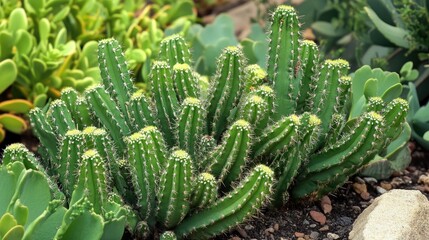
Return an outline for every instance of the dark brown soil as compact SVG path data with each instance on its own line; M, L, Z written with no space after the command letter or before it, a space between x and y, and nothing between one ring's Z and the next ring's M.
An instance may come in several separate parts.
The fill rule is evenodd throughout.
M335 192L329 195L332 205L332 211L326 214L326 223L323 225L313 220L309 213L313 210L323 212L320 206L320 202L308 203L299 202L287 204L283 209L266 209L258 217L223 235L216 239L232 239L236 240L243 239L285 239L283 240L294 239L305 240L314 239L326 240L329 239L348 239L348 235L352 228L352 224L361 212L377 197L382 194L377 190L383 183L383 187L390 186L394 188L420 190L429 200L429 186L424 187L423 183L419 183L420 176L425 175L429 175L429 152L418 148L413 154L413 160L410 166L406 170L395 174L387 180L374 182L375 179L364 179L355 177ZM368 199L364 200L356 191L353 186L354 183L364 183L365 183L369 194Z

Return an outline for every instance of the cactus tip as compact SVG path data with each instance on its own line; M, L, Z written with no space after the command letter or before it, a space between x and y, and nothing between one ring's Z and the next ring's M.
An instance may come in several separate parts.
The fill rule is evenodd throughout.
M305 45L312 47L316 47L317 49L317 44L312 40L311 40L306 39L302 41L302 44Z
M87 150L82 156L82 159L90 159L95 157L99 154L98 153L95 149L91 149Z
M68 130L65 135L68 136L76 136L81 134L82 133L81 131L76 129L71 129L73 130Z
M185 63L178 63L173 66L173 70L178 71L186 71L191 70L191 66L190 68L189 64Z
M181 149L174 151L172 154L172 158L178 161L185 161L190 158L187 152L183 150L179 150Z
M292 13L296 13L296 11L294 7L287 5L281 5L277 7L276 12L284 14L289 13L289 14Z
M310 114L309 121L309 125L314 126L319 126L321 123L320 117L319 119L316 115L312 114L311 116Z
M293 114L289 116L291 120L291 122L295 125L300 125L300 119L297 115Z
M351 77L349 76L343 76L339 78L340 83L341 83L345 85L350 85L352 84Z
M366 120L367 119L371 121L369 122L375 123L373 124L383 122L384 119L383 116L373 111L370 112L365 115Z
M158 129L156 127L151 125L152 126L147 126L142 129L141 132L144 133L149 133L154 131Z
M249 122L248 122L244 120L240 119L241 120L237 120L233 125L233 127L237 127L246 129L250 129L250 125Z
M201 102L199 99L191 97L187 97L184 101L184 104L187 105L196 106L200 106Z
M342 68L347 68L348 70L349 66L349 62L343 59L336 59L334 60L329 59L325 60L325 62L329 67L333 67L336 66Z
M272 169L265 165L261 164L260 164L255 167L255 171L260 172L267 177L272 178L274 177L274 173Z

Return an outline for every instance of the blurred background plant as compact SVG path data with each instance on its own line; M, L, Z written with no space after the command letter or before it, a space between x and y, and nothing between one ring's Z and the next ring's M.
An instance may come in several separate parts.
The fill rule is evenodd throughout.
M18 70L17 78L11 89L11 98L24 98L30 100L36 106L43 106L49 97L59 97L60 90L65 87L72 87L80 91L100 80L96 62L96 40L109 37L114 37L122 43L126 50L125 54L130 63L138 82L142 83L147 75L150 60L158 49L159 42L164 36L163 30L171 26L180 25L186 30L186 25L194 21L196 17L193 6L193 2L189 0L167 1L156 1L150 4L140 0L111 0L67 1L45 0L38 1L18 0L0 0L0 31L1 51L0 60L11 59L15 62Z
M150 63L158 51L160 41L164 36L164 29L171 27L176 27L184 32L190 24L196 20L196 14L193 1L189 0L167 1L155 1L149 2L141 0L68 0L64 1L52 0L31 1L27 0L0 0L0 60L2 64L1 95L0 111L7 112L0 117L0 143L5 136L4 128L14 133L22 133L27 127L25 120L8 112L25 114L33 106L43 107L50 98L59 98L61 89L68 87L72 87L79 91L83 91L87 87L101 80L97 63L97 41L103 38L112 37L116 38L123 46L132 71L140 88L145 88L144 82L148 75ZM16 71L10 71L12 63Z

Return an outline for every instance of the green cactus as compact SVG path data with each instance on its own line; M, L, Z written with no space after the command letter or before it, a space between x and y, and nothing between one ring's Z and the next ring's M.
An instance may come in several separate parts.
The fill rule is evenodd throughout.
M290 188L292 197L315 199L337 188L366 164L396 136L385 131L384 125L390 123L397 129L405 115L399 109L402 104L387 98L383 99L386 111L381 113L359 111L358 118L350 117L354 100L351 95L351 80L347 77L348 65L344 60L329 60L319 63L316 49L312 42L299 42L299 34L285 25L288 20L295 27L296 14L291 7L278 7L273 26L278 51L270 50L270 65L266 81L262 70L254 66L255 72L243 73L246 63L239 47L227 47L219 58L217 73L209 86L195 83L197 77L187 65L189 61L170 52L177 43L185 50L184 41L177 35L163 42L165 49L160 61L154 61L148 84L153 89L150 98L135 89L120 97L115 89L121 87L121 77L125 76L125 85L129 85L128 71L123 65L113 71L106 69L103 85L90 87L84 94L88 105L84 118L94 120L94 126L86 126L81 134L83 147L75 179L76 187L71 196L66 196L67 203L80 204L82 209L91 209L102 218L103 237L109 236L115 228L123 230L126 223L136 237L149 238L168 230L173 231L178 238L205 239L220 233L242 222L257 212L273 192L275 206L280 206L287 202ZM47 160L42 161L50 176L55 176L54 163L66 163L69 156L55 154L66 139L64 132L71 126L81 130L79 111L69 109L72 122L59 129L52 120L53 111L36 109L30 116L47 154L43 155ZM115 56L122 56L117 47L104 49L102 68L115 66ZM68 101L81 98L66 92L63 104L66 108L74 108ZM109 38L100 44L119 46ZM289 59L286 65L280 51L286 51ZM308 84L305 94L299 89L302 84ZM116 80L111 79L110 74L119 76ZM398 119L393 118L394 113L400 113ZM290 46L298 50L291 54ZM86 211L85 216L93 215L91 211ZM250 173L246 174L244 169L253 169Z
M268 199L274 179L274 174L271 169L263 165L258 165L253 170L233 192L218 200L211 206L187 218L180 224L176 227L175 232L179 238L186 237L192 239L206 239L233 227L237 224L248 218L258 210L261 205Z
M198 208L202 209L205 207L209 206L216 200L217 196L218 188L216 179L211 173L203 173L199 174L194 183L192 187L192 194L190 199L192 208Z
M246 120L237 120L225 134L221 144L213 151L212 151L207 160L210 164L207 171L217 177L228 189L232 182L238 179L245 165L249 149L250 151L251 136L251 126Z
M297 105L296 100L299 95L300 85L296 78L295 69L297 68L299 52L299 37L300 37L298 16L294 8L289 6L279 6L273 14L269 37L270 38L268 54L268 62L267 71L269 81L272 83L276 98L276 104L275 119L279 119L283 116L294 113Z
M374 112L370 112L363 115L353 128L354 130L342 137L338 143L312 156L302 172L297 176L297 183L292 190L293 197L300 198L306 196L318 198L335 189L340 185L344 183L348 176L357 172L361 167L369 162L382 147L380 141L383 135L385 120L382 116Z
M157 216L159 222L168 229L175 226L183 220L187 214L190 208L190 202L192 182L192 174L193 170L192 165L192 161L189 155L184 150L175 150L170 156L165 168L166 169L161 176L160 183L160 188L158 194L159 202Z
M218 61L219 62L216 74L213 83L213 87L211 87L207 104L207 122L208 132L213 134L217 141L220 137L222 132L226 129L227 119L232 109L236 106L243 87L242 84L243 71L245 63L241 49L234 47L225 48Z
M199 99L189 97L184 100L181 112L178 119L177 128L177 139L179 148L186 150L194 160L196 156L197 144L204 132L205 128L205 123L204 119L205 115L205 112L201 103Z

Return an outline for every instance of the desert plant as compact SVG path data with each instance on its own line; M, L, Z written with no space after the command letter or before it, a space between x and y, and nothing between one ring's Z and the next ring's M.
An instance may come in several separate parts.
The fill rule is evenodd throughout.
M246 63L241 48L233 46L225 48L218 59L218 66L205 95L197 81L197 77L188 66L190 53L181 36L170 37L162 41L159 60L153 63L150 75L151 99L135 90L124 56L117 41L110 39L100 41L98 52L102 84L88 88L82 97L75 91L64 92L62 100L56 100L46 109L33 109L30 114L32 126L41 143L42 159L50 174L58 177L66 197L74 202L75 192L81 194L84 181L95 181L92 177L74 177L70 173L88 174L83 170L97 167L82 167L86 162L81 159L93 159L101 165L96 175L106 171L106 176L100 174L93 186L110 186L107 193L89 189L82 192L95 196L92 203L99 207L108 202L105 197L117 192L127 204L131 206L140 220L139 224L131 227L137 231L152 231L156 225L162 230L173 230L178 238L207 238L226 230L252 215L266 200L275 176L279 180L274 186L274 204L280 206L288 200L288 188L292 187L292 197L314 199L336 189L394 140L403 124L407 110L401 99L385 99L373 108L350 117L352 79L347 74L349 66L345 60L325 60L320 63L317 46L313 42L300 40L298 16L291 6L279 6L273 14L267 74L260 68L253 66L256 71L244 73ZM77 98L81 103L79 109L73 105ZM253 168L244 178L244 169ZM381 111L377 106L387 106ZM272 170L260 163L272 166ZM216 199L215 192L222 197ZM207 189L204 195L201 189Z

